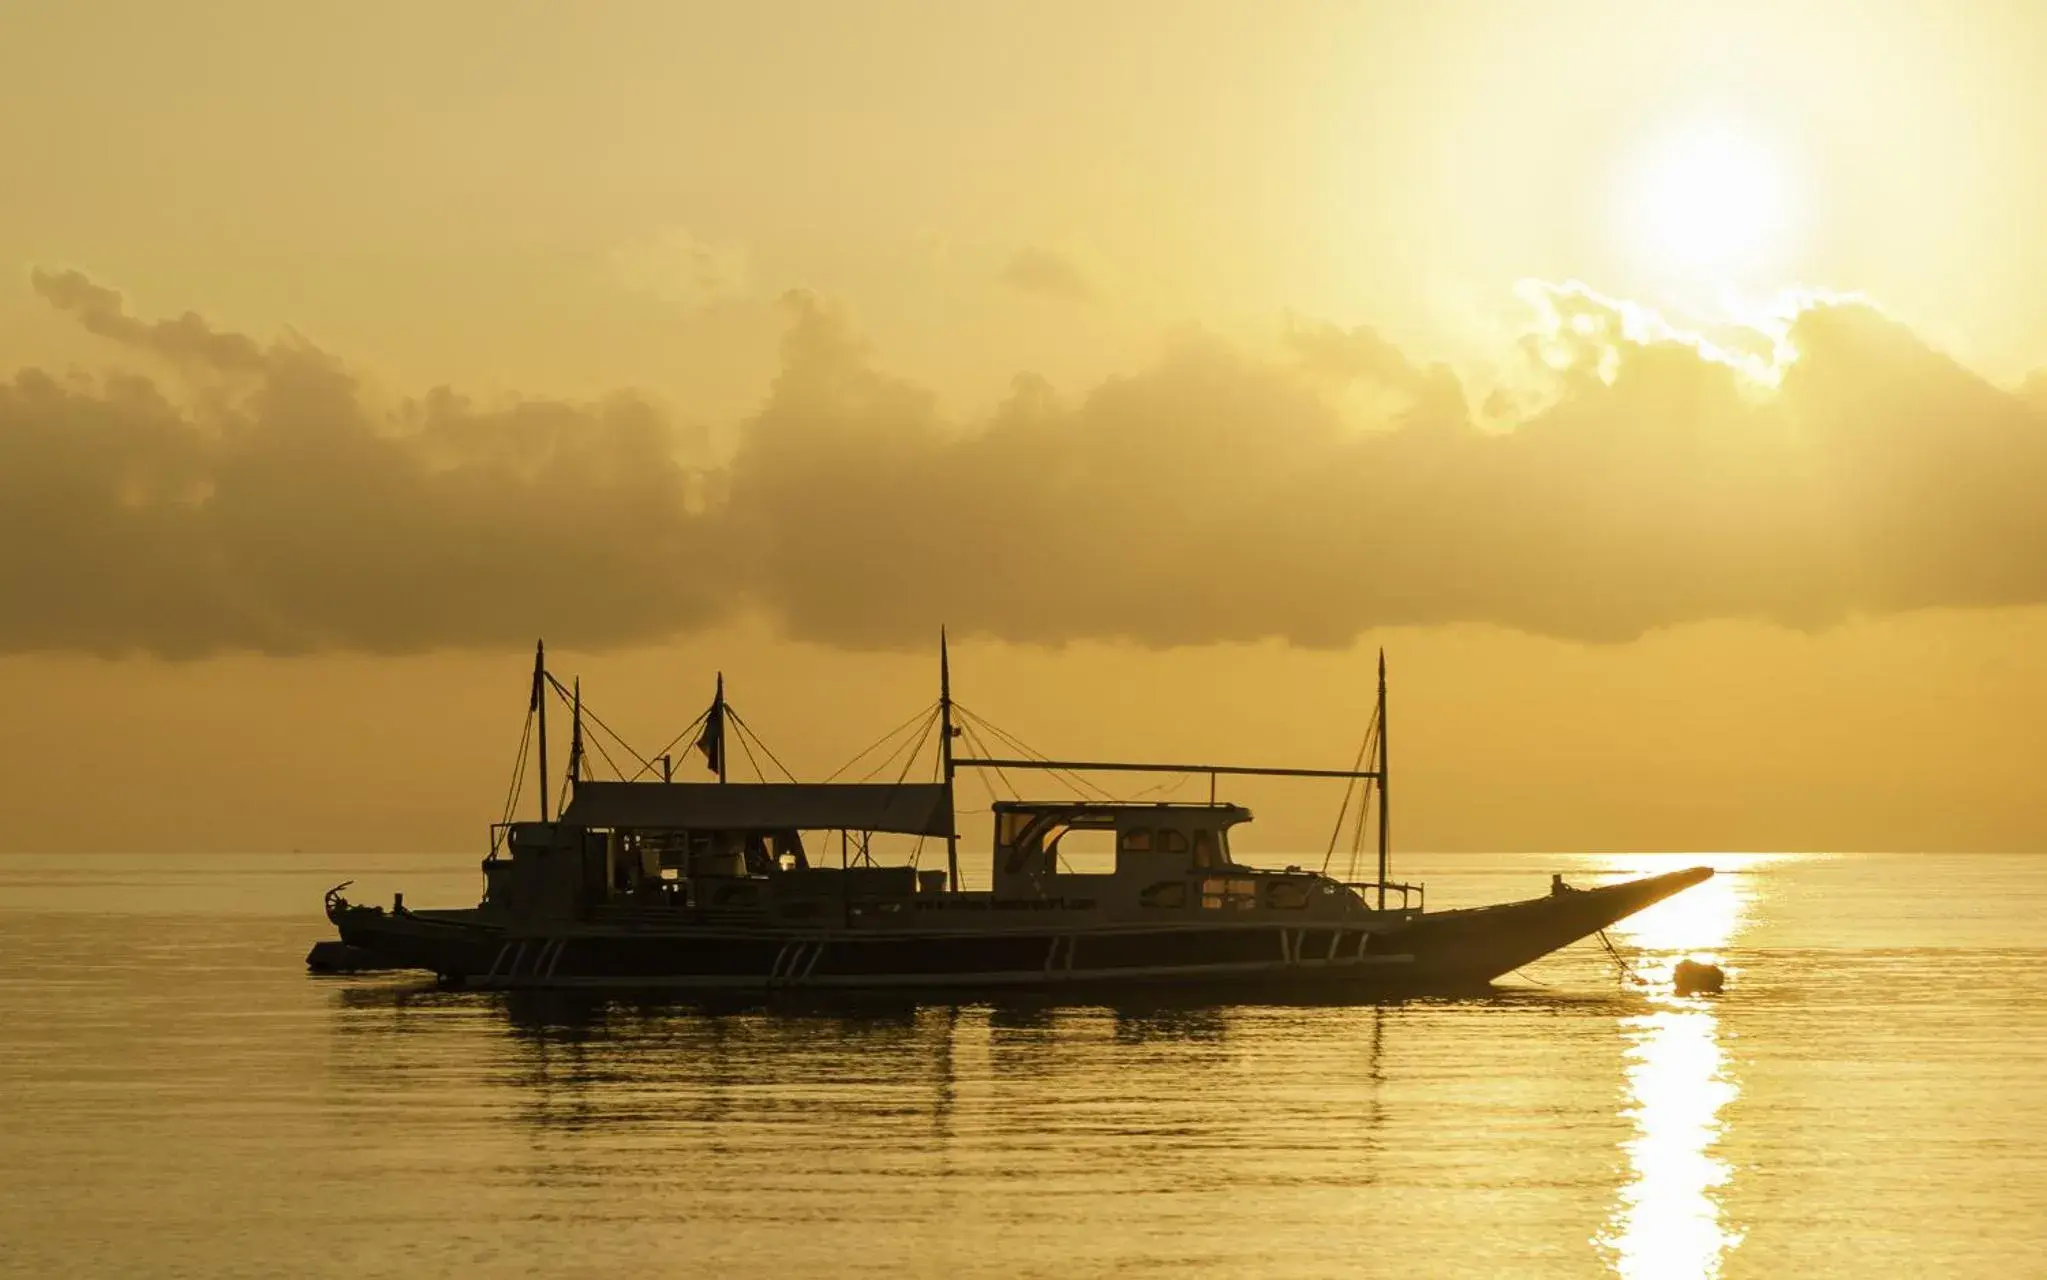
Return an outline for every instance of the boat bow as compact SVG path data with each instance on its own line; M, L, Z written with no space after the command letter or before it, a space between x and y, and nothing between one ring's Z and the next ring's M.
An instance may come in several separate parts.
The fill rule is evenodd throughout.
M1589 889L1571 888L1558 880L1549 896L1474 908L1430 913L1374 936L1371 950L1390 955L1412 955L1417 974L1434 984L1479 986L1601 930L1660 901L1713 877L1713 868L1701 866Z

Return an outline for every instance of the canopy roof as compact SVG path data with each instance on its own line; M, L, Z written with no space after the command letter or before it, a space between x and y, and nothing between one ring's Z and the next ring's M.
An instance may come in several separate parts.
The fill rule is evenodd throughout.
M1151 815L1187 815L1233 825L1252 820L1252 812L1244 806L1228 802L1122 801L1092 801L1084 799L997 801L991 804L994 813L1051 813L1109 818L1118 815L1141 818Z
M831 830L869 831L944 837L952 832L948 789L942 784L685 783L586 781L577 783L561 821L583 827L736 831Z

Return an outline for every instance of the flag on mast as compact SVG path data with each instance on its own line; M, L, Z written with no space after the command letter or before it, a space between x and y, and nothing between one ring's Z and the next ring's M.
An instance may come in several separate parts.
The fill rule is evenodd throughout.
M714 704L707 716L704 728L695 745L703 755L709 770L716 771L720 767L722 705Z
M704 727L694 746L702 753L709 769L722 775L723 724L724 708L722 673L719 678L717 695L705 718Z

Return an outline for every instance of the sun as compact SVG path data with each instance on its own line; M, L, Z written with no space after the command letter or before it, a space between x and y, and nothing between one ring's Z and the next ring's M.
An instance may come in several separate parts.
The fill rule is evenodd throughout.
M1786 250L1793 213L1790 183L1781 157L1762 137L1731 124L1711 122L1670 131L1639 153L1623 184L1621 220L1633 249L1656 274L1699 282L1725 282L1762 273Z

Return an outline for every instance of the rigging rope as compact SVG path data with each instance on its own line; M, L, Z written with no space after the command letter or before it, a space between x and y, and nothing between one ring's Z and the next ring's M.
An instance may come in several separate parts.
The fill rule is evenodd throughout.
M724 710L732 723L738 727L746 738L751 738L753 742L781 772L787 780L793 783L797 781L795 776L772 751L761 737L738 713L728 702Z
M924 832L919 832L909 858L909 865L913 873L917 871L926 839ZM934 781L940 780L944 771L942 758L934 758L933 767ZM955 831L957 813L955 809L953 816ZM934 753L937 757L943 753Z
M701 732L711 712L708 708L651 756L644 756L585 701L581 707L581 715L639 765L629 778L605 748L601 739L593 735L586 740L594 745L614 774L624 781L634 781L656 771L656 761L671 754L675 748ZM739 742L758 778L764 782L765 775L752 751L752 746L757 746L787 779L794 782L795 776L752 727L727 702L723 707L730 723L739 729ZM576 705L574 693L549 672L546 678L557 697L573 711Z
M1355 789L1354 783L1345 787L1339 808L1320 870L1326 875L1336 846L1340 837L1349 808L1352 796Z
M892 785L900 787L904 783L910 770L914 765L923 748L924 743L929 737L932 729L940 717L934 711L905 758L902 768Z
M586 705L585 714L593 720L604 735L611 738L616 745L644 769L651 766L651 761L643 759L632 745L602 721L597 719ZM625 777L621 767L615 763L604 749L601 739L593 735L590 740L605 757L621 780Z
M606 750L600 738L592 737L588 740L590 745L595 747L599 755L615 775L622 779L624 775L621 769L612 759Z
M756 774L757 781L766 782L764 773L761 769L744 732L735 735L750 766ZM736 722L736 717L732 716L729 704L724 708L728 718Z
M960 725L963 737L978 755L987 758L992 758L992 753L988 749L985 741L972 725L964 721ZM999 766L991 766L991 770L1004 788L1008 791L1012 799L1021 801L1021 792ZM994 787L988 787L989 792L994 795Z
M874 751L919 722L934 710L937 704L934 702L921 709L905 721L885 733L828 776L824 781L830 782L835 780ZM892 760L895 753L891 752L888 758Z
M924 716L915 738L906 738L904 742L894 748L859 780L865 782L887 773L900 757L905 760L904 769L905 775L910 762L920 749L939 713L935 702Z
M1353 778L1346 784L1342 800L1322 866L1322 871L1325 875L1341 834L1353 793L1358 793L1361 808L1369 802L1370 780ZM1377 733L1378 715L1376 708L1352 766L1352 772L1360 771ZM1353 879L1357 852L1354 845L1351 860Z
M1162 782L1130 794L1129 800L1137 800L1160 793L1176 794L1190 782L1204 775L1194 772L1182 772L1171 775Z
M523 781L533 735L534 717L529 707L515 759L515 764L504 810L499 824L500 830L492 834L491 855L495 856L501 846L504 827L511 822L523 789Z
M690 722L688 726L668 742L648 760L642 762L642 768L626 781L637 781L642 774L654 772L653 761L670 756L675 748L686 740L694 740L694 736L699 736L710 714L710 709L708 708Z
M631 744L611 728L586 701L581 707L581 715L611 737L622 750L629 754L647 770L652 770L652 762L641 757ZM557 696L572 711L576 710L575 697L563 684L549 673L547 679Z
M1012 749L1018 751L1028 758L1047 764L1052 763L1051 758L1008 732L998 725L955 701L954 709L995 735ZM1072 770L1053 768L1045 771L1061 778L1084 799L1086 792L1092 791L1096 797L1113 804L1117 798L1105 789L1088 781Z
M1348 877L1354 883L1357 878L1357 863L1363 852L1364 846L1364 833L1367 819L1372 807L1373 790L1367 788L1361 796L1354 827Z

